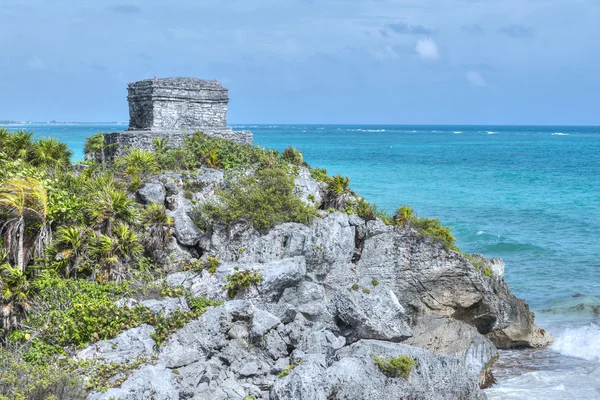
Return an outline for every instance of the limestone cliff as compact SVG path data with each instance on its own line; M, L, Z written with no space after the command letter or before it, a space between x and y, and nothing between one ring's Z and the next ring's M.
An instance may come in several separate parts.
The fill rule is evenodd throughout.
M485 399L482 388L494 382L490 370L498 355L497 348L536 347L548 344L553 338L535 325L526 303L514 297L504 282L504 266L501 260L479 258L481 263L477 268L463 254L447 249L411 228L388 226L378 219L366 221L355 215L324 212L309 225L288 222L261 233L242 222L201 231L191 220L191 201L183 195L183 176L169 172L138 190L139 201L165 204L174 220L175 230L170 255L174 266L199 258L216 257L222 262L215 272L173 272L163 280L170 287L184 286L193 296L225 301L176 332L165 344L157 348L152 338L153 327L143 326L125 332L112 340L95 344L78 355L87 358L103 358L112 362L127 362L144 356L153 360L134 372L119 388L89 395L89 399L311 399ZM374 364L373 356L386 357L408 356L417 362L407 377L388 377ZM221 171L200 169L196 179L202 189L192 195L195 200L210 199L223 178ZM320 202L327 195L302 167L295 184L299 197ZM261 277L259 283L233 294L226 289L228 278L238 271L252 271ZM184 299L164 298L146 306L160 313L187 307Z

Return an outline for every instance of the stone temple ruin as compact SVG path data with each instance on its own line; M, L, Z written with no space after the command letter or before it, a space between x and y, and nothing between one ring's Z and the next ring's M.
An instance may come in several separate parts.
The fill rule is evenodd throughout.
M228 90L215 80L203 80L192 78L156 78L128 84L128 96L130 119L128 130L121 132L105 133L105 139L107 158L111 159L127 152L129 148L153 149L153 138L167 138L169 147L183 147L185 137L198 131L210 136L217 136L245 144L251 144L253 137L249 131L233 131L227 124Z

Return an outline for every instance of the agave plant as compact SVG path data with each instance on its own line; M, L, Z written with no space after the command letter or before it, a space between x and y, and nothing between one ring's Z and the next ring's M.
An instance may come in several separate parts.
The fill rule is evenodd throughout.
M338 210L342 209L344 205L346 196L349 192L349 185L350 181L349 177L343 177L339 174L329 178L328 187L328 193L327 206L334 208Z
M4 211L7 215L5 222L0 228L0 232L4 234L4 243L10 260L14 263L24 272L29 260L31 248L26 248L26 226L30 227L29 231L34 235L29 242L32 243L34 257L42 257L44 249L51 239L49 226L47 222L48 206L48 197L46 189L40 181L30 177L25 178L12 178L4 182L0 188L0 210Z

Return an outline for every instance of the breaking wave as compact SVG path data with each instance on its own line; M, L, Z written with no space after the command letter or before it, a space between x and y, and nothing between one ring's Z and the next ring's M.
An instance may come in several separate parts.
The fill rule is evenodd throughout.
M580 327L572 328L568 328L559 333L555 334L555 340L551 347L551 349L565 355L584 359L596 362L600 362L600 325L592 324Z

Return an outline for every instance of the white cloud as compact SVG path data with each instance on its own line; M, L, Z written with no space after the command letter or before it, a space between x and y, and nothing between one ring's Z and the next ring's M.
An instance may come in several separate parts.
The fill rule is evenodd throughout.
M415 50L422 59L431 60L437 60L439 57L439 53L437 45L433 39L429 38L424 38L418 40L415 47Z
M474 71L468 71L465 76L467 81L473 86L482 87L486 86L486 82L482 75L478 72Z
M27 67L32 70L43 70L46 68L44 63L41 59L36 56L34 56L27 61Z

